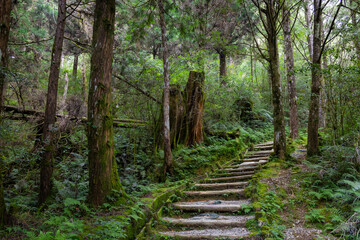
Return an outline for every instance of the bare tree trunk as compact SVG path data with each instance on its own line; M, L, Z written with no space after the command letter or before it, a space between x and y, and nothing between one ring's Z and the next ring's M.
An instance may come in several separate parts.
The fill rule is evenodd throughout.
M55 149L54 137L56 116L57 98L58 83L61 61L65 25L66 15L66 0L59 0L58 5L58 14L57 25L52 53L52 59L50 69L49 81L45 113L42 143L44 150L41 163L40 180L40 186L39 203L41 204L45 203L51 192L52 188L52 181L53 165L54 161L53 156Z
M312 29L311 12L310 10L311 4L310 0L305 0L304 3L305 17L306 25L308 32L307 36L309 55L310 53L310 60L312 63L313 59L313 36Z
M114 151L113 118L111 110L111 80L115 22L115 0L96 0L93 34L93 51L91 59L91 65L90 84L88 106L88 144L89 152L88 156L89 162L89 194L88 199L91 205L98 206L104 203L107 195L111 194L112 190L122 191L122 196L125 196L118 174Z
M219 71L220 81L221 86L225 86L227 84L226 79L227 74L226 57L226 51L222 49L220 49L219 52L220 67Z
M170 124L169 111L170 113L169 104L169 95L170 97L169 88L169 69L168 54L169 56L168 50L166 34L166 26L164 17L165 11L162 0L158 0L159 13L161 29L161 34L163 50L163 54L164 76L164 92L163 96L164 112L163 117L164 115L164 130L163 128L164 136L164 176L167 173L173 174L173 165L171 148L170 129Z
M314 32L313 53L312 76L311 95L311 99L309 111L308 128L308 139L307 154L310 156L315 155L319 153L319 140L318 136L319 122L319 111L320 99L321 77L321 51L322 43L321 38L322 30L321 32L322 10L322 5L321 7L322 0L314 0Z
M87 87L86 71L86 67L85 63L83 63L82 68L82 96L84 103L84 105L86 105L87 99L87 91L88 85Z
M4 100L6 91L5 72L8 66L8 49L7 51L10 29L10 25L12 5L12 0L1 0L0 3L0 113L1 115L3 104L4 106Z
M69 80L67 73L65 73L64 82L64 90L61 103L60 105L61 109L60 107L60 113L62 114L64 111L66 106L67 92L68 92Z
M270 64L269 69L270 76L271 80L272 92L272 98L274 113L273 111L274 121L274 150L275 154L279 156L280 159L285 159L286 151L286 139L285 130L284 113L282 99L281 79L280 72L279 56L277 38L276 27L276 23L274 23L275 15L275 2L270 0L267 6L266 17L268 33L267 39L268 43L268 48Z
M74 56L73 68L72 77L73 82L76 82L77 76L78 64L79 54L76 53Z
M297 100L296 85L294 67L293 49L291 36L290 21L290 12L285 4L283 7L283 21L284 43L284 49L286 61L286 67L288 88L289 94L290 116L290 136L293 140L298 137L298 118Z

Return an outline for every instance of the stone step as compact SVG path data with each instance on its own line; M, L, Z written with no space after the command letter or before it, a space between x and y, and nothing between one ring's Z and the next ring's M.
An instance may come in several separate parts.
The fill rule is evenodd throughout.
M249 156L259 154L268 154L268 155L274 152L273 150L265 150L263 151L256 151L248 152L244 155L247 156Z
M232 195L243 196L244 194L244 189L226 189L224 190L205 191L185 191L184 194L190 197L210 197L217 196Z
M257 166L253 166L243 167L239 167L239 163L238 165L233 165L229 166L221 171L230 172L239 172L239 171L243 172L252 171L250 170L255 170L259 167Z
M259 144L254 145L254 147L269 146L269 145L273 146L273 142L272 141L268 141L270 142L267 142Z
M264 156L264 157L248 158L243 159L243 162L256 161L263 160L267 160L270 158L268 156Z
M257 166L261 164L267 163L269 161L267 160L258 160L260 161L255 161L243 162L243 163L230 166L231 167L234 169L238 168L247 167L253 166Z
M210 201L206 201L184 202L180 202L173 204L174 208L177 209L185 211L192 211L199 212L197 211L206 212L236 212L240 210L241 210L242 206L249 204L250 202L246 200L231 201L219 200L208 200Z
M223 173L217 173L212 175L212 177L220 177L235 176L240 176L245 175L254 174L254 171L247 171L245 172L239 171L235 172L231 172Z
M272 150L273 148L273 144L269 145L259 146L254 146L254 150Z
M237 188L242 188L247 186L248 184L248 182L227 182L225 183L215 183L201 184L197 184L193 185L197 188L204 189L219 189L234 188L239 187Z
M253 176L252 174L248 174L248 175L237 176L227 177L223 177L207 179L204 180L204 183L208 183L211 182L209 183L213 182L211 183L220 182L234 182L239 180L243 180L251 178Z
M245 227L246 221L247 221L254 218L253 216L225 216L219 215L215 213L205 213L189 218L171 218L165 217L161 219L163 221L167 223L167 225L175 226L198 227L221 227L219 228L228 227Z
M160 235L168 237L173 237L176 239L210 239L232 239L236 240L241 239L245 240L246 239L250 239L249 234L250 236L251 232L245 228L228 228L224 229L211 229L193 230L174 232L175 231L163 232L158 232Z

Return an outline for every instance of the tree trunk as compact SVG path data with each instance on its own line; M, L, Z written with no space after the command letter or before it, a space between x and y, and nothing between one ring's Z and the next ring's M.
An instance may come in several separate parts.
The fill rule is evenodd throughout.
M88 199L91 205L98 206L104 203L107 195L111 194L112 190L121 191L123 197L125 194L119 179L114 152L113 118L111 110L111 80L115 21L115 0L96 0L94 16L93 37L92 45L93 49L91 60L90 86L88 104L88 144L89 152L88 156L89 162L89 194Z
M320 90L321 86L321 48L322 44L321 37L322 30L321 32L322 11L321 0L314 0L314 34L313 51L312 74L311 95L308 124L308 139L307 152L308 156L315 155L319 153L319 140L318 138L319 120Z
M310 0L306 0L304 1L305 19L306 25L308 32L307 36L309 55L310 53L310 60L312 63L313 59L313 40L312 25L310 9L310 4L311 6Z
M172 154L171 149L170 131L169 106L169 69L168 54L169 56L168 50L166 34L166 28L165 21L164 17L165 11L162 0L158 0L159 13L161 29L161 34L163 50L163 55L164 77L164 92L163 96L164 114L163 113L164 121L163 129L164 135L164 175L168 173L172 174L173 170Z
M174 149L179 143L183 143L184 142L180 140L184 138L184 135L186 135L186 131L183 130L186 129L184 121L184 116L186 115L183 94L180 85L171 85L170 88L170 97L169 101L170 105L170 129L171 145Z
M40 179L40 186L39 203L41 204L45 202L51 193L52 185L53 161L54 161L53 156L55 149L54 136L56 116L57 98L58 83L61 61L64 34L66 15L66 0L59 0L58 5L58 13L57 26L56 30L54 43L52 51L52 59L50 69L48 89L46 106L45 113L44 124L44 128L42 140L42 144L44 148L44 152L42 158L41 164Z
M0 125L2 120L1 117L2 109L3 111L4 99L6 90L5 75L4 71L6 71L8 64L8 52L7 50L10 30L10 26L12 5L12 0L2 0L0 3ZM6 207L4 199L3 182L3 172L4 168L3 164L4 164L2 156L0 156L0 230L7 221L7 216Z
M220 67L219 71L220 81L221 86L225 86L227 84L226 79L227 74L226 63L226 51L223 49L222 48L219 52Z
M204 97L203 88L205 77L204 72L200 72L190 71L189 77L184 93L184 98L186 102L186 115L185 119L186 129L185 145L189 146L202 143L204 139L203 132L203 124L204 102Z
M298 120L297 100L296 85L294 67L293 49L291 36L290 21L290 12L285 4L283 7L283 21L284 43L284 47L286 66L288 88L289 94L290 116L290 136L293 140L298 137Z
M268 37L267 35L269 57L270 63L269 69L271 81L273 109L274 109L273 115L274 119L274 151L277 156L281 159L285 159L286 149L286 137L285 132L284 113L282 99L281 79L280 72L279 56L277 39L276 26L274 22L275 10L274 8L275 2L271 1L270 2L267 7L267 17Z
M82 97L84 104L85 105L86 105L87 99L87 91L88 85L87 87L86 71L86 67L85 63L83 63L82 70Z
M75 83L77 78L77 74L78 64L79 54L75 54L74 57L73 67L72 78L73 82Z
M11 14L12 6L12 0L2 0L0 3L0 115L4 104L4 100L6 91L5 72L8 66L8 51L7 51L10 29Z
M61 106L60 113L62 114L64 111L66 106L67 92L68 92L69 80L67 73L65 73L64 82L64 90L61 103L60 106Z

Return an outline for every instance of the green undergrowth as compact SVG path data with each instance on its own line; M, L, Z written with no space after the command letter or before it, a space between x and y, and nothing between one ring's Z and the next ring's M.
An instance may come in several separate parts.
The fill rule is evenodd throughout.
M323 146L321 156L310 158L305 162L310 172L305 173L299 173L296 179L301 179L304 196L309 210L305 217L308 224L314 225L324 231L345 239L360 239L360 165L358 161L358 157L354 148L350 146Z
M285 197L283 190L280 188L274 188L262 180L267 179L277 176L284 162L274 159L268 163L259 171L255 174L246 190L246 196L252 199L252 204L244 208L244 213L255 213L255 219L247 221L247 227L252 231L254 235L267 239L283 239L283 232L285 229L280 213L284 206L283 201Z

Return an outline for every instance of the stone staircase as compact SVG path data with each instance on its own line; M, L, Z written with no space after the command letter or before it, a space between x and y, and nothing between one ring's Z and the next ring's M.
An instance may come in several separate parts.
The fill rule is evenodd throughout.
M244 190L248 184L254 173L261 165L267 163L273 146L273 142L268 142L261 144L255 145L254 150L246 153L243 160L234 161L202 181L202 182L194 185L190 191L185 191L183 199L179 202L174 203L171 210L172 214L168 217L162 217L156 232L158 239L250 239L251 232L245 228L246 221L255 217L241 215L241 210L243 206L251 203L245 197Z

